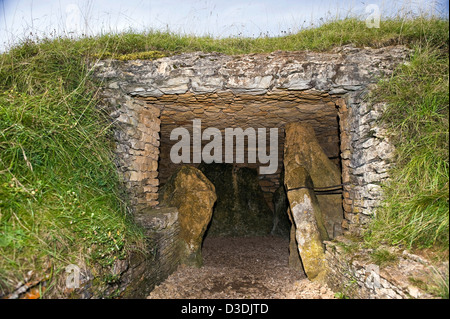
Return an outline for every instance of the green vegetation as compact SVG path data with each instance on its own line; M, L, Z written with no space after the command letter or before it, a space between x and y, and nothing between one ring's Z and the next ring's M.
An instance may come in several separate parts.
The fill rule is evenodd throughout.
M96 58L109 59L113 59L122 61L133 60L151 60L161 58L166 56L167 55L159 51L145 51L143 52L138 52L126 54L120 54L107 52L103 52L98 54L94 54L93 57Z
M96 89L99 85L90 79L87 61L100 58L135 59L151 59L183 52L199 51L232 54L271 52L277 50L329 50L337 46L348 44L377 47L396 44L404 44L416 49L409 65L401 67L392 78L382 81L376 96L390 104L384 120L391 130L397 149L397 164L393 171L393 182L385 187L389 198L385 209L379 212L367 237L371 242L386 241L392 244L448 246L448 21L433 18L383 20L380 29L367 29L363 21L351 19L330 22L318 27L282 37L249 39L240 37L221 39L175 35L169 32L125 33L83 38L30 39L0 55L0 294L9 290L25 277L29 270L44 273L51 266L56 274L69 264L110 266L116 258L124 258L132 247L142 245L142 232L127 216L118 176L112 161L111 132L107 115L97 108Z
M336 293L335 293L334 297L337 299L350 299L349 297L342 292L338 292Z
M440 48L425 45L416 47L415 52L409 63L399 68L391 78L381 82L375 91L376 101L384 101L388 103L382 122L389 128L396 150L395 166L391 171L391 182L384 186L386 194L386 205L378 211L367 238L371 241L392 244L405 244L408 248L429 247L448 249L449 241L449 127L449 72L448 47ZM448 34L448 30L441 31Z
M62 270L69 264L110 266L117 258L124 258L132 245L138 247L142 236L125 214L126 204L122 202L117 173L112 161L111 134L107 117L96 107L95 88L88 78L88 72L84 58L71 46L69 40L39 43L26 43L1 56L0 81L0 255L0 294L7 291L23 279L29 270L36 270L36 273Z
M434 267L431 267L431 272L429 277L425 280L422 278L414 278L412 277L408 278L409 282L418 287L422 290L427 292L435 296L437 296L443 299L449 299L449 283L448 272L443 274L443 273Z
M389 250L382 248L375 250L370 254L370 256L372 260L376 265L381 266L387 265L396 261L397 261L398 257L396 254L392 253Z
M449 276L448 272L444 274L443 274L437 269L432 267L433 271L433 276L431 285L427 285L429 287L431 286L431 293L435 295L439 296L444 299L449 299L450 295L449 294Z

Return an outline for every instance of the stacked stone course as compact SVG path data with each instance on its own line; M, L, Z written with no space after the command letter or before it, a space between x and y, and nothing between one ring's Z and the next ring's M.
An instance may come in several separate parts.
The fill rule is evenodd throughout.
M393 149L383 129L379 127L377 120L382 112L383 105L370 105L365 98L371 86L382 75L390 75L396 66L408 57L410 50L402 46L388 47L376 49L344 46L325 53L309 52L286 52L278 51L268 54L257 54L232 56L216 53L187 53L151 61L121 61L111 60L99 61L93 65L94 76L104 81L102 93L104 100L103 106L109 108L116 125L116 143L117 165L122 173L132 206L137 211L147 206L157 206L158 186L166 181L175 168L168 155L174 142L169 140L170 132L173 128L181 126L191 128L193 118L202 119L202 127L216 127L222 130L227 127L279 128L279 164L283 155L284 124L299 121L310 124L314 129L318 140L324 151L342 170L344 220L342 225L343 231L358 235L378 206L382 197L380 183L388 178L387 171L391 163ZM275 174L260 177L260 183L268 202L272 207L272 194L280 184L281 165ZM260 165L244 163L245 167Z

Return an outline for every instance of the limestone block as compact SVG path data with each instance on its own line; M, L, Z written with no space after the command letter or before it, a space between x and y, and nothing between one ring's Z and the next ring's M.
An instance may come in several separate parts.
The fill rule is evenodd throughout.
M165 94L182 94L187 92L188 88L189 78L183 77L179 77L175 78L170 78L164 82L162 86L159 87L159 90Z
M286 171L289 165L299 165L305 168L310 175L315 188L334 186L341 184L341 174L338 167L331 161L330 161L318 142L313 129L310 125L303 123L288 123L285 127L285 147L284 163ZM341 225L343 217L342 202L342 195L320 195L318 199L327 231L331 237L334 233L335 225Z
M200 267L202 264L201 245L204 233L211 219L213 210L213 206L217 198L214 185L210 182L200 170L191 166L181 166L171 177L168 181L161 189L161 202L166 206L177 207L179 213L180 231L180 235L184 242L184 251L183 262L188 265Z
M215 77L209 76L211 77L196 77L192 78L191 84L193 92L201 94L214 92L222 88L224 81L225 80L221 77Z
M312 88L311 79L306 76L303 74L298 73L294 73L294 74L289 75L286 80L280 87L285 88L291 90L306 90Z
M226 82L226 87L232 89L236 93L245 93L249 94L256 93L265 93L271 84L273 79L271 75L265 75L267 76L246 77L238 76L234 76L229 78L227 84Z
M313 183L307 171L301 166L290 165L286 170L285 177L285 185L291 213L295 226L298 249L304 270L309 279L314 280L323 280L325 275L325 252L322 242L329 239L323 223L322 213L317 199L312 190Z

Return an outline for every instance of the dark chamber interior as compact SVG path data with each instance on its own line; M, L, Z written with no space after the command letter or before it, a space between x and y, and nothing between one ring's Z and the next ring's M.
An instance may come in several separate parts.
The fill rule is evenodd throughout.
M161 119L159 173L161 187L180 165L192 165L198 167L215 186L218 197L213 215L206 236L253 236L276 235L288 238L289 221L286 212L287 204L282 179L284 144L284 125L291 122L302 122L312 126L318 141L327 157L340 169L339 125L337 108L334 100L328 95L319 93L309 94L298 92L280 91L282 92L263 95L235 95L230 93L180 96L176 98L169 96L166 101L164 96L158 99L157 105L161 110ZM256 163L248 163L248 150L258 152L259 145L254 149L249 149L248 137L245 138L244 149L245 159L244 163L225 164L225 147L222 148L222 163L193 163L193 120L200 120L202 133L206 128L218 128L225 142L225 128L240 128L244 130L252 127L257 133L259 128L265 128L267 135L266 154L270 154L269 145L269 128L278 128L278 166L274 174L258 174L258 168L262 165L257 159ZM174 164L170 157L171 148L180 140L170 140L171 131L180 127L187 129L190 134L191 163ZM211 141L202 140L201 149Z

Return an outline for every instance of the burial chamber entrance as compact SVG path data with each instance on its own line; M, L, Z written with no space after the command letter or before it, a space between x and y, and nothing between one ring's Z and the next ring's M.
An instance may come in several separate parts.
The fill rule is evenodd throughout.
M94 66L94 76L104 81L102 94L105 109L109 110L115 126L117 165L124 182L132 212L142 217L141 211L161 206L160 199L161 192L180 167L196 167L218 185L216 208L225 191L230 189L238 195L247 193L251 187L239 184L240 172L244 181L256 180L258 188L253 199L244 198L244 202L264 203L271 219L264 231L276 234L279 217L277 211L280 205L283 217L289 216L292 226L289 237L297 246L303 262L305 258L318 259L308 254L323 241L343 233L358 234L368 221L381 196L379 183L388 177L386 171L391 158L390 144L375 122L382 112L382 105L369 105L364 97L379 75L391 73L395 66L407 57L407 50L401 47L375 49L365 48L343 47L327 53L307 52L278 52L239 56L231 56L215 53L188 53L151 61L98 61ZM228 150L226 144L227 130L255 131L255 140L244 134L242 148L238 148L236 137L232 138L232 146ZM301 238L311 228L298 226L311 224L301 216L313 216L318 222L319 241L314 242L314 237ZM236 235L242 235L247 227L229 227L220 223L215 229L234 229ZM212 148L210 143L216 135L221 135L221 147ZM229 176L232 184L217 184L224 177ZM337 208L338 213L331 219L327 217L327 212ZM272 129L277 131L276 144L270 141ZM261 224L259 217L246 221L250 224ZM182 148L179 143L184 132L187 138ZM281 205L280 198L287 199L287 209ZM210 229L212 235L215 218L213 213ZM259 143L259 137L266 135L265 143ZM325 218L314 216L319 209ZM276 153L276 158L267 159L267 155ZM226 231L220 235L233 236L232 232ZM306 241L313 246L299 247ZM325 174L319 174L320 168L325 168ZM327 204L325 198L336 198ZM239 206L233 198L230 203Z
M325 220L325 226L330 238L341 234L343 217L340 148L339 107L345 103L339 96L332 96L325 92L309 91L290 92L286 90L267 94L239 94L228 92L204 94L193 94L189 93L156 97L142 97L136 98L149 108L156 108L160 125L158 167L159 194L158 205L165 204L160 192L165 192L166 185L181 167L190 166L198 168L214 186L217 198L203 239L211 237L238 237L277 236L286 239L286 251L290 242L290 264L301 270L301 264L297 248L293 215L289 213L289 203L284 183L285 143L285 129L287 125L299 124L311 133L294 142L302 144L300 155L305 167L322 166L324 160L333 167L339 178L331 182L326 178L313 176L317 189L312 189L325 215L329 215L326 210L333 210L334 216ZM185 224L195 224L195 216ZM195 264L199 264L198 257L194 257ZM313 163L317 158L321 158L318 163ZM198 250L196 256L201 254Z
M340 172L340 148L338 108L336 98L320 92L283 92L258 95L225 93L200 94L185 94L142 99L160 109L160 151L158 164L160 188L164 186L173 173L181 166L188 165L199 168L216 188L217 198L211 222L206 234L218 236L246 236L275 234L289 237L286 225L288 218L286 211L276 213L275 209L287 209L283 181L285 127L287 123L300 123L311 128L322 151L330 161ZM342 187L340 181L335 185L320 185L316 193L321 196L341 196ZM343 215L341 206L341 217L330 225L331 237L336 231L340 232ZM178 135L178 128L184 128L188 133L184 136ZM214 140L219 144L220 148L212 148L210 143ZM184 149L179 143L188 141L188 147ZM327 186L335 193L325 192ZM221 137L210 136L213 133ZM337 204L342 206L342 200Z

